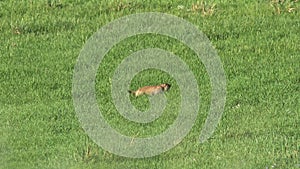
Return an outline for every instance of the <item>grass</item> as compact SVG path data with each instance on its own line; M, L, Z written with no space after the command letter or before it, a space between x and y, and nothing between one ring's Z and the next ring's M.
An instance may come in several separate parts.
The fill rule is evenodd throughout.
M297 0L283 1L234 2L229 1L197 2L189 0L184 2L150 1L103 1L38 1L0 1L0 52L0 168L68 168L72 169L87 168L259 168L300 168L300 137L299 133L300 109L300 83L299 16L300 4ZM107 55L97 73L97 98L101 108L110 124L126 135L145 137L164 131L175 119L178 101L176 97L180 92L176 83L166 95L170 103L161 117L150 124L139 124L128 121L121 117L114 107L110 95L110 78L118 64L131 53L145 48L158 47L172 52L182 58L196 75L201 93L201 105L195 125L182 142L169 151L154 157L142 159L133 159L117 156L98 147L84 132L76 116L72 100L72 85L73 69L80 51L88 38L102 26L117 18L130 14L150 11L164 12L181 17L194 24L207 35L218 52L226 72L227 84L227 98L225 110L218 126L212 137L203 144L198 144L198 138L206 117L210 101L210 87L209 78L203 65L196 60L194 53L182 44L168 37L153 35L141 35L124 40L114 47ZM159 83L165 80L175 83L171 76L156 70L150 70L139 73L132 81L131 87L136 88L142 85ZM143 110L147 109L148 103L147 96L139 99L131 99L134 105Z

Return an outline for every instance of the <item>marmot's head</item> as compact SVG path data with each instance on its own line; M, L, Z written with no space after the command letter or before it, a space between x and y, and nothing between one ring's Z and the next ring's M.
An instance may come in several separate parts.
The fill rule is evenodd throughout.
M166 83L160 85L163 89L163 91L168 91L171 86L170 84Z

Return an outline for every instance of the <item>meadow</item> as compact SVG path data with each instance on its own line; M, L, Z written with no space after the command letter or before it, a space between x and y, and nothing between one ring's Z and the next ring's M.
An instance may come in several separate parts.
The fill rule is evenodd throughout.
M223 168L269 169L274 168L300 168L300 28L300 2L296 0L277 1L271 0L253 2L218 0L208 2L188 0L184 2L178 0L166 1L161 0L149 1L128 1L62 0L13 1L3 0L0 3L0 163L0 169L65 168L73 169L90 168L164 168L168 169ZM74 67L81 50L89 38L104 25L120 17L141 12L161 12L177 16L186 20L193 24L207 36L218 53L226 75L227 92L225 109L221 119L213 135L204 143L199 143L199 133L205 121L210 104L211 85L205 68L201 62L195 58L195 53L183 44L169 37L149 34L135 36L126 39L115 46L107 53L98 69L96 80L97 101L109 124L125 135L140 137L146 137L158 134L165 130L177 117L180 90L171 76L159 70L147 70L135 75L130 87L135 88L140 86L168 81L173 84L171 89L166 95L169 103L160 118L148 124L133 123L120 116L112 101L111 94L111 78L116 67L132 52L148 48L160 48L174 53L187 63L195 75L201 95L201 104L196 121L192 129L180 143L169 151L153 157L137 159L122 157L104 150L91 140L82 128L76 115L73 103L72 86ZM137 99L130 97L132 104L141 110L146 110L150 103L145 95Z

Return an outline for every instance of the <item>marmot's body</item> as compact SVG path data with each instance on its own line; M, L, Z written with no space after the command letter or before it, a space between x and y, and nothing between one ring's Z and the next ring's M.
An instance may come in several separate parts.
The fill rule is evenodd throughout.
M169 84L160 84L162 85L152 86L146 86L142 87L135 91L133 91L129 90L129 94L130 93L137 97L138 96L145 94L148 95L153 95L164 92L165 91L170 90L168 89L172 86Z

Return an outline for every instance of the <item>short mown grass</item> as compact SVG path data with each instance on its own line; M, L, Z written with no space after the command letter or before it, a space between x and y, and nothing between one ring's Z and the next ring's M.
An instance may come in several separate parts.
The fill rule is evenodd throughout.
M184 2L176 1L101 1L66 0L40 1L0 1L0 115L0 168L79 168L231 168L300 168L300 105L300 50L299 45L300 5L298 0L280 1L234 2L230 1L198 2L190 0ZM128 38L116 45L105 57L98 70L96 84L97 97L99 106L108 122L119 131L129 136L144 137L155 135L165 130L175 120L180 100L176 97L180 91L174 79L162 71L149 69L139 73L131 82L132 89L145 85L161 83L166 80L174 84L166 95L169 103L162 117L149 124L140 124L131 122L119 115L114 106L110 95L111 85L110 79L118 65L125 57L138 50L157 47L170 51L183 59L195 74L201 95L200 108L195 125L182 142L169 151L154 157L142 159L132 159L118 156L104 150L92 141L83 130L76 116L72 98L72 86L73 70L80 52L88 38L104 25L120 17L141 12L163 12L181 17L192 23L210 39L222 61L227 81L227 97L225 110L221 120L212 137L203 144L199 144L199 135L205 121L209 107L211 90L209 77L202 63L195 59L195 54L183 44L169 37L147 34ZM145 111L149 107L147 96L138 99L130 98L134 106Z

